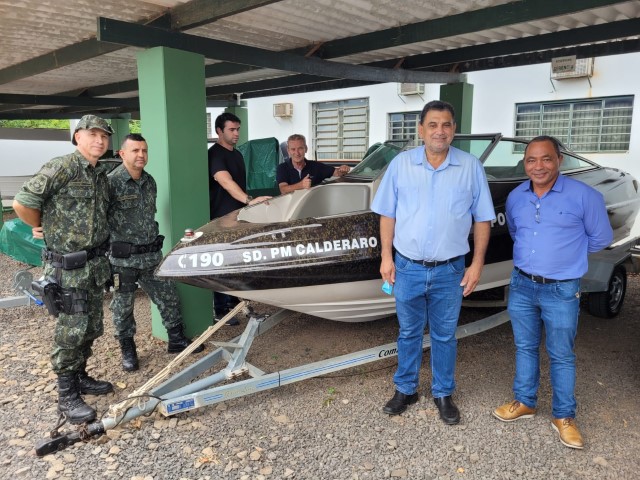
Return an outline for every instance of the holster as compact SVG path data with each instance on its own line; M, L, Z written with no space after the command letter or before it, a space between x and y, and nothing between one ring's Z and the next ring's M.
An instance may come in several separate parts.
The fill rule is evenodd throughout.
M74 288L62 288L54 278L50 277L46 277L45 279L32 282L32 288L42 299L49 313L55 317L59 317L60 312L71 315L88 313L88 294L86 290Z
M55 317L57 317L62 309L62 288L53 277L45 277L44 279L35 281L32 282L32 288L42 299L49 313Z

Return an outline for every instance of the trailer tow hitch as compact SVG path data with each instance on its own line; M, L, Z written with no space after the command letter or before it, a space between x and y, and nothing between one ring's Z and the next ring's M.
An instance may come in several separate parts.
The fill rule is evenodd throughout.
M80 441L88 442L94 436L105 434L105 429L103 423L99 421L87 424L82 424L74 431L60 432L60 428L66 423L66 415L63 414L59 417L57 425L50 431L49 438L42 439L37 442L35 446L36 455L40 457L63 450L63 449Z

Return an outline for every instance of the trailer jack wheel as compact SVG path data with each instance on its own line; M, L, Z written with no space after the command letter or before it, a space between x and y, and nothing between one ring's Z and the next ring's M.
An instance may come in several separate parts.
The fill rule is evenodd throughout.
M620 265L615 267L610 278L607 291L601 292L593 292L588 294L588 310L591 315L603 318L612 318L618 315L621 310L626 292L627 282L625 267Z

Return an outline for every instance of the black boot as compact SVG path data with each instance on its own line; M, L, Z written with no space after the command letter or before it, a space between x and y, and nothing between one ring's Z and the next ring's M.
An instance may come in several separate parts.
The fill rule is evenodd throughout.
M75 424L79 424L93 421L96 417L96 411L85 403L80 396L77 381L77 372L58 374L58 411L66 415L70 423Z
M82 367L80 371L77 372L77 380L78 390L80 394L103 395L113 392L113 385L106 381L99 381L89 376L86 372L86 367Z
M129 338L120 338L119 341L121 349L122 357L122 366L124 371L135 371L139 369L139 364L136 350L136 346L133 337Z
M185 336L183 332L183 328L182 324L167 330L168 336L168 353L177 353L181 352L187 348L192 342L192 341ZM201 345L192 352L197 353L204 351L204 347L205 346Z

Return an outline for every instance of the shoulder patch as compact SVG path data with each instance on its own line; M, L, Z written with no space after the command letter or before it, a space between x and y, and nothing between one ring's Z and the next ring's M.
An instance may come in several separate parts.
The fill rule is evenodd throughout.
M28 181L26 185L26 189L37 195L42 195L46 189L47 183L49 179L46 174L39 173L33 177Z

